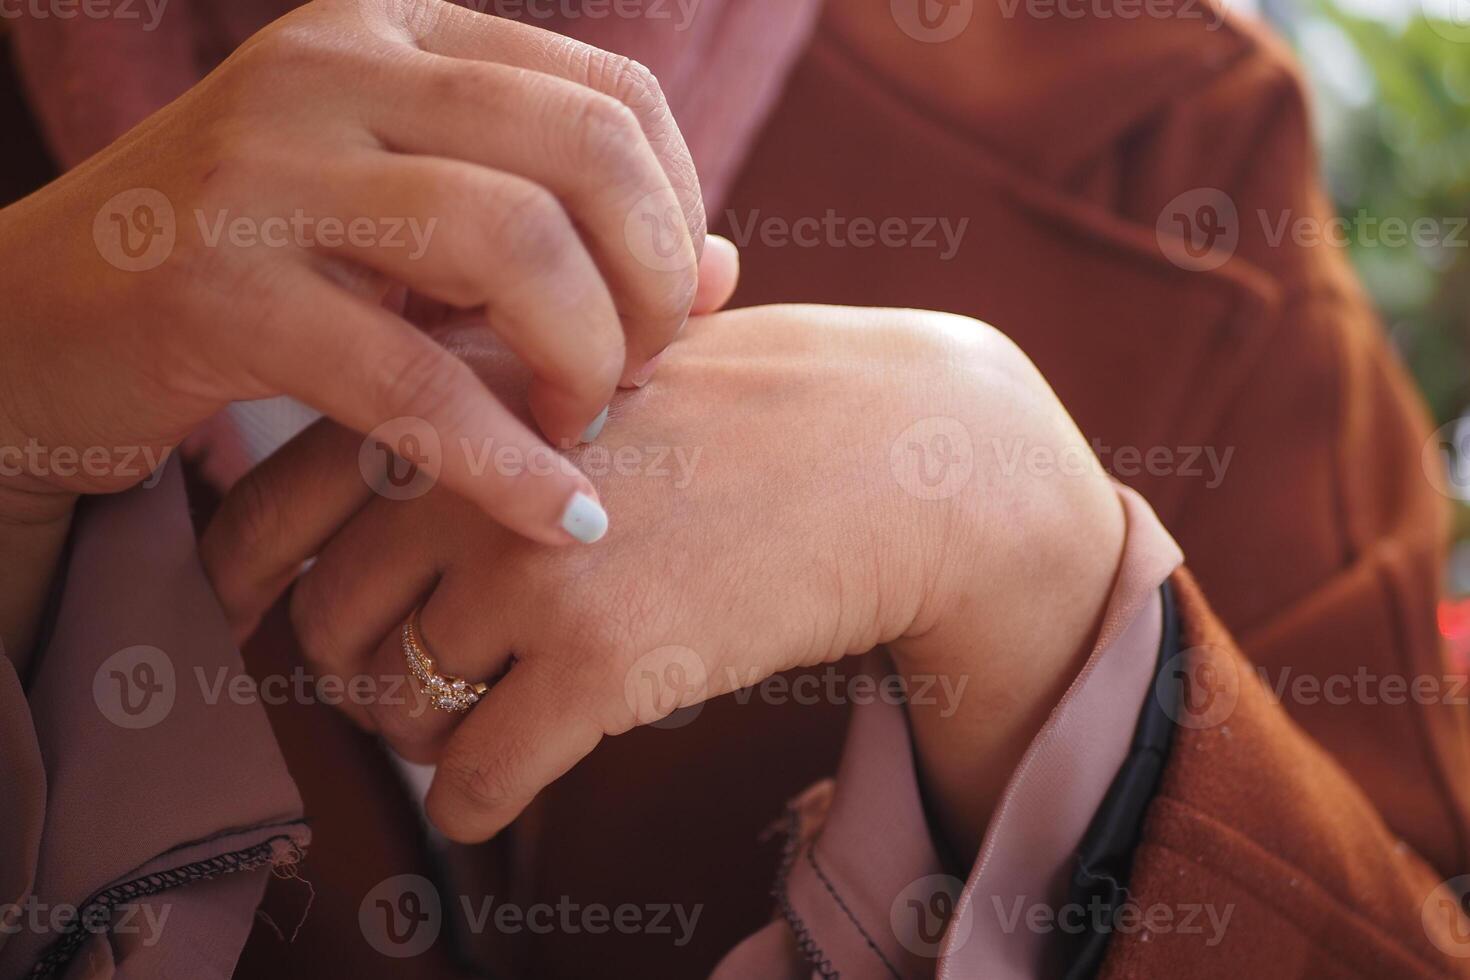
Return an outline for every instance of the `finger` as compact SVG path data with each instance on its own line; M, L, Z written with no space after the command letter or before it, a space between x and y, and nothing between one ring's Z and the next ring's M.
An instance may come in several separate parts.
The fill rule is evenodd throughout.
M371 498L371 491L356 465L363 437L326 419L307 428L238 481L221 503L200 540L200 557L238 643L244 641L309 559Z
M690 240L702 250L707 228L699 182L692 157L655 76L644 66L630 59L548 31L451 4L435 4L432 16L415 19L412 32L423 50L454 58L493 62L558 76L615 98L634 111L676 194Z
M691 312L691 316L703 316L718 312L730 299L737 285L739 276L739 254L734 243L719 236L710 235L701 259L699 288ZM663 360L664 352L660 351L626 382L623 387L641 388L651 380Z
M376 136L396 151L464 160L530 179L553 193L568 211L609 287L628 342L624 380L667 345L687 318L697 286L696 251L682 219L671 223L657 253L636 248L644 229L639 224L639 209L678 208L678 198L634 111L615 98L555 76L504 65L424 54L405 61L383 98L376 100L371 127ZM473 125L445 124L447 120L475 120Z
M494 686L511 670L516 659L513 651L497 641L493 612L487 612L487 596L450 574L439 583L419 613L418 643L434 660L438 675ZM434 692L426 692L416 679L410 682L418 696L403 704L383 703L372 706L373 726L397 753L410 761L431 764L438 760L450 735L466 717L460 711L447 711L434 703ZM376 646L365 668L371 677L408 676L408 662L403 646L403 628L411 609Z
M385 500L371 504L329 541L314 564L297 581L290 600L291 621L303 656L319 673L352 682L365 677L370 698L351 698L347 712L367 730L376 730L376 714L370 709L380 701L395 705L424 701L403 685L402 659L385 671L375 670L374 653L386 637L396 637L403 621L435 590L445 559L438 542L425 536L421 510L403 502ZM384 555L396 556L392 562L383 560Z
M502 525L536 541L555 545L598 540L606 530L607 518L589 481L494 398L471 369L428 337L381 308L347 294L300 267L288 266L274 277L271 290L260 298L267 335L223 354L233 370L246 369L278 392L289 394L355 430L380 436L377 445L398 450L416 466L413 479L442 484L469 500Z
M740 274L740 256L736 243L717 235L708 235L701 258L698 271L698 286L691 311L692 315L705 315L719 311L731 300L738 285Z
M365 234L330 239L332 254L345 256L388 275L427 296L462 308L485 306L490 326L536 375L529 399L541 429L560 446L576 445L610 401L625 366L624 331L607 284L567 213L548 190L524 178L450 159L365 152L345 155L324 171L315 188L321 206L342 217L347 228L361 227Z
M425 804L430 820L450 839L468 844L491 838L514 819L541 789L568 771L598 745L605 731L588 707L588 693L572 688L561 671L544 663L528 660L519 662L470 712L450 737L439 759L438 769Z

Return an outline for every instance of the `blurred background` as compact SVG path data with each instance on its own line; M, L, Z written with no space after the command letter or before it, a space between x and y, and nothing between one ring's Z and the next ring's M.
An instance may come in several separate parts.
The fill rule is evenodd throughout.
M1441 612L1441 626L1467 663L1470 658L1470 576L1470 229L1455 231L1457 222L1470 217L1470 0L1259 0L1254 9L1294 44L1314 92L1317 133L1330 190L1342 217L1368 221L1431 219L1443 230L1438 245L1392 247L1370 235L1353 235L1348 249L1358 273L1375 299L1389 333L1421 387L1442 430L1440 444L1450 475L1446 485L1455 502L1456 545L1447 574L1452 599Z

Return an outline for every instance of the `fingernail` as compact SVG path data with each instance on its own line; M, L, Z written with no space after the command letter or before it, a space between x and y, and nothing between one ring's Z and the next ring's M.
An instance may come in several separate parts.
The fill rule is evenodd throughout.
M649 360L635 375L631 380L632 385L636 388L640 388L646 385L653 375L664 356L663 351Z
M562 516L561 525L564 530L579 542L586 544L595 543L605 535L609 523L607 514L600 504L595 500L583 493L577 491L568 504Z
M609 414L609 408L605 407L602 411L589 425L582 435L581 440L582 443L590 443L596 440L602 431L607 421Z

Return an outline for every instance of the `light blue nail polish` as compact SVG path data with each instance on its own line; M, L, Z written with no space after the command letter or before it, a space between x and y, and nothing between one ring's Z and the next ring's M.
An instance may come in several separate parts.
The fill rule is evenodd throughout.
M606 512L598 502L579 491L573 496L562 516L561 527L580 543L591 544L601 539L608 529L609 521Z
M609 408L604 408L600 414L594 419L581 436L581 442L586 443L590 443L597 439L604 427L607 421L609 413Z

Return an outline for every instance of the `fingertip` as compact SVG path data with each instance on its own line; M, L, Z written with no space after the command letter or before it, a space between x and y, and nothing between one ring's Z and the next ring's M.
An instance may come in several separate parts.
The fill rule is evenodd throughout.
M740 273L740 256L738 247L730 240L721 236L712 234L707 236L699 267L699 281L692 313L697 315L715 312L730 301L738 285Z
M560 528L575 541L582 544L594 544L606 535L609 525L609 519L606 511L595 497L578 490L567 503L563 511L560 523Z
M441 770L435 776L425 799L424 810L431 824L445 837L455 843L467 845L481 844L493 838L512 822L518 813L502 816L476 805L475 801L447 784Z
M739 259L739 250L737 245L730 239L720 235L711 233L706 236L702 261L715 261L731 264L738 269Z
M576 399L538 379L532 383L528 396L530 411L541 433L556 447L566 450L594 441L600 435L607 420L612 390L608 391L606 399L589 409L585 399Z

